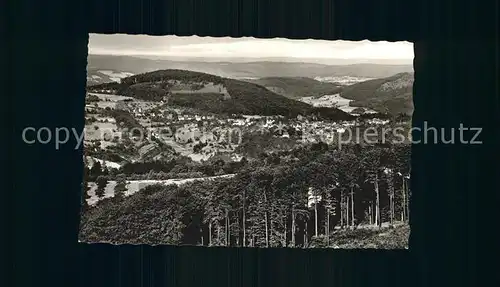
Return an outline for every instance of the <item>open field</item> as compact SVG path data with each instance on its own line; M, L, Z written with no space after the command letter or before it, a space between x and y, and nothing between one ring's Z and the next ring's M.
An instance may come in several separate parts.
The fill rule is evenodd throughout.
M109 70L99 70L98 72L103 74L109 77L110 79L110 80L118 82L123 78L133 75L132 73L126 72L116 72Z
M361 77L343 76L328 76L324 77L315 77L314 79L321 82L333 83L344 86L347 86L358 83L374 79L372 78Z
M130 100L134 98L124 96L107 94L97 93L90 92L87 94L92 95L94 95L98 97L103 101L109 100L110 101L115 102L125 100Z
M352 113L360 107L350 106L350 103L354 100L351 100L341 97L340 94L335 94L333 95L326 95L319 97L304 97L300 99L302 101L316 107L335 107L343 111L348 113ZM375 113L375 111L368 109L364 109L364 113Z
M228 175L216 176L212 177L196 178L178 179L156 180L135 180L127 181L127 191L125 192L125 196L129 196L134 194L144 188L148 186L157 184L168 185L174 184L179 185L195 181L200 181L211 180L219 178L229 178L235 175L230 174ZM93 205L97 203L100 199L96 195L97 184L90 182L89 184L90 188L88 191L89 198L87 201L89 205ZM106 186L104 190L104 196L101 198L109 198L113 197L115 193L114 189L116 185L116 181L109 181Z

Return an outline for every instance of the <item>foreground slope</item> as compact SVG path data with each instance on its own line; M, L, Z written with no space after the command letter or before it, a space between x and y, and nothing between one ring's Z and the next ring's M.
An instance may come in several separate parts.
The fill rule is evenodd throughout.
M390 77L380 79L376 79L363 82L344 88L341 94L342 97L347 99L354 100L349 104L352 106L369 108L379 112L385 113L396 114L402 113L410 115L413 111L412 91L413 83L413 73L401 73Z
M317 108L305 103L288 98L273 92L262 86L253 83L221 77L205 73L173 69L169 70L162 70L135 75L121 79L120 83L110 83L95 85L88 88L89 91L101 92L104 90L121 95L149 101L166 101L170 105L197 109L202 111L220 114L233 114L262 115L266 116L277 115L294 117L298 115L315 115L333 120L347 120L353 118L348 114L336 108Z

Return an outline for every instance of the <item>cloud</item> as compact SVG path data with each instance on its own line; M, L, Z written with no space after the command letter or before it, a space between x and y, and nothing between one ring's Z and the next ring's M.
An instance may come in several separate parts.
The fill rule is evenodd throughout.
M268 39L258 39L249 37L241 38L235 38L225 37L221 38L192 36L188 37L165 36L129 35L105 35L91 34L89 41L89 53L94 54L137 55L183 57L241 57L256 58L269 57L308 58L351 59L413 59L413 47L411 43L405 42L376 42L362 41L358 42L342 41L306 40L294 40L278 38Z

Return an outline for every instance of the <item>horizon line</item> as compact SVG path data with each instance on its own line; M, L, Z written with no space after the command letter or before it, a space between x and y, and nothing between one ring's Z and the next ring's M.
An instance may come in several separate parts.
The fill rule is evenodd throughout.
M236 62L244 63L267 62L286 63L286 61L272 61L272 59L286 59L296 63L305 63L323 65L342 65L342 64L314 63L314 61L321 60L340 61L353 62L364 61L357 63L349 63L344 65L358 65L362 64L381 65L391 65L398 66L413 65L413 59L408 59L404 58L400 59L373 59L361 58L355 59L316 57L313 58L309 57L302 58L296 57L259 57L237 56L215 56L211 57L201 56L185 56L163 55L130 54L116 54L92 53L89 51L87 56L100 56L123 57L137 58L147 60L173 60L180 59L181 63L183 61L188 62L188 59L195 59L199 60L204 59L212 59L212 62L224 62L223 59L241 59L245 61L238 61ZM386 62L403 62L401 63L373 63L379 61ZM402 63L407 61L409 63Z

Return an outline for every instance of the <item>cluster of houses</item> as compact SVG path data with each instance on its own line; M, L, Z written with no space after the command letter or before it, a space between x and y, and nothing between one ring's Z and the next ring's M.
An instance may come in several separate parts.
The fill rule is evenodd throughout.
M309 120L299 115L296 119L286 119L282 116L235 115L231 117L210 115L201 115L185 110L165 107L164 103L167 99L159 103L136 101L128 99L117 100L114 109L127 111L147 128L151 128L149 135L161 140L166 139L165 144L170 146L176 151L182 151L181 154L198 153L208 156L222 152L230 152L234 147L234 141L226 144L220 144L228 139L226 134L238 132L237 136L242 137L244 133L251 132L256 130L270 132L276 137L291 138L295 135L302 135L297 141L303 140L305 136L312 138L344 132L348 128L357 125L356 121L329 122L314 120ZM140 160L147 161L161 158L164 154L164 147L150 137L145 137L142 142L136 144ZM383 125L389 121L371 119L366 122L371 125ZM163 128L172 128L171 133L165 137L165 133L159 132ZM96 107L88 105L88 112L93 112ZM195 148L199 143L204 147Z

